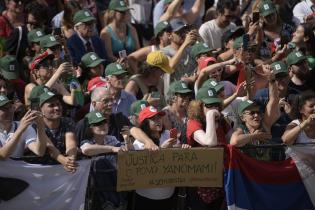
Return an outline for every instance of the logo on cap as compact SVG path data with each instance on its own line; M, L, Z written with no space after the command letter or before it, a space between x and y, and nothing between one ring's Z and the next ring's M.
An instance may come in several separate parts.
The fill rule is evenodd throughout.
M253 103L253 101L249 100L246 101L251 104Z
M144 108L146 108L146 105L145 104L141 104L140 107L142 111Z
M297 57L301 57L303 55L299 52L297 52L295 53Z
M3 101L7 99L3 96L1 95L0 95L0 101Z
M120 1L120 5L122 6L126 6L125 5L124 1Z
M122 69L122 68L120 64L116 64L117 69Z
M98 113L95 113L97 118L101 118L102 117L101 113L97 112Z
M36 34L38 36L42 36L43 35L41 31L37 31Z
M203 46L207 48L210 47L205 43L203 43Z
M275 67L276 70L280 70L281 68L280 64L276 64Z
M170 24L166 21L163 21L164 26L165 25L166 25Z
M11 71L15 71L15 65L9 65L9 70Z
M181 84L182 88L186 88L184 89L188 88L186 84L182 82Z
M55 94L51 92L47 92L48 95L52 96L56 95Z
M157 109L152 106L150 106L149 110L152 112L157 112Z
M52 41L56 41L55 37L51 36L50 37L51 42Z
M208 96L210 96L210 97L214 95L212 90L208 90Z
M98 58L94 55L91 55L90 57L93 61L97 59Z
M269 10L270 9L268 4L264 4L264 6L263 6L265 10Z
M209 83L213 86L217 86L218 83L214 81L212 81Z
M90 13L86 11L85 10L84 15L89 17L90 15Z

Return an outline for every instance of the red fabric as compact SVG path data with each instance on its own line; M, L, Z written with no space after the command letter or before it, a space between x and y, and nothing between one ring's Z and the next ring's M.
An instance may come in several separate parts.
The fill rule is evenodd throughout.
M157 115L164 116L165 114L166 113L162 111L158 111L156 108L152 106L149 106L141 110L141 112L139 114L139 121L140 125L145 119L147 119L151 118Z
M237 87L239 87L241 83L245 81L246 79L246 74L244 65L241 63L239 64L236 65L236 66L239 72L237 83Z
M7 38L9 37L13 30L13 27L12 26L8 21L7 17L4 15L2 16L0 16L0 37Z
M53 54L52 53L48 51L45 51L45 52L39 55L35 58L31 64L30 72L31 71L32 71L37 67L37 63L38 64L48 56Z
M92 92L92 90L98 87L103 87L107 86L107 80L106 82L105 78L101 77L95 77L91 79L88 83L87 88L88 92Z
M209 65L209 62L214 62L215 64L216 60L214 57L203 57L205 58L200 58L198 61L198 68L200 71Z
M194 140L193 137L194 132L198 130L204 130L203 126L202 125L199 121L195 120L189 120L187 123L187 129L186 134L187 140L187 144L192 145L190 146L195 147L202 146Z

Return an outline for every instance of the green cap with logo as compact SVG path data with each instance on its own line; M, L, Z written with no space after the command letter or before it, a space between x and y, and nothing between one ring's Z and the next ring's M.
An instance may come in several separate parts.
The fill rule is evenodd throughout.
M116 75L120 75L128 73L123 67L123 66L118 63L112 63L108 65L107 64L105 71L105 75L107 76Z
M30 43L34 42L32 43L36 43L40 42L41 38L45 35L44 31L40 28L35 28L37 29L34 29L27 34L28 42Z
M271 66L274 74L276 75L280 73L287 73L288 75L288 68L286 64L282 61L278 61L273 63L272 62Z
M53 35L47 35L43 36L40 40L40 47L43 48L48 48L53 47L59 45L60 45L60 44Z
M169 87L169 91L168 94L171 95L175 94L176 93L191 93L192 91L184 81L182 81L178 80L180 81L175 81L171 83Z
M160 33L164 30L168 28L171 28L170 24L166 21L162 21L160 22L156 25L154 29L154 34L156 38L159 34Z
M210 79L206 80L203 84L201 88L205 87L207 88L211 88L215 90L216 92L217 93L221 91L222 90L224 90L224 84L216 81L213 79Z
M269 15L273 14L277 12L277 10L275 6L275 4L270 1L266 0L268 1L262 1L262 2L259 8L259 12L261 16L265 17Z
M315 68L315 58L312 56L308 56L307 59L310 70L314 70Z
M98 66L98 65L103 63L105 60L100 58L97 54L93 52L90 52L86 54L81 58L81 62L85 67L92 68Z
M43 93L39 96L39 105L41 106L47 101L55 97L57 97L57 95L52 92L48 91Z
M123 12L129 10L129 9L126 4L124 0L111 0L109 4L109 10L111 10Z
M148 102L145 100L138 100L136 101L131 104L130 111L130 115L138 116L141 111L145 108L149 106L150 106Z
M95 21L96 20L92 13L88 10L81 10L77 12L76 12L74 16L73 15L73 19L74 25L78 25L82 23L93 21Z
M196 58L198 55L211 52L212 50L206 43L202 42L196 42L192 47L190 53L192 57L192 58L196 59Z
M286 62L288 66L290 66L301 62L306 60L306 56L300 51L294 51L290 53L286 58Z
M15 56L11 55L7 55L1 58L0 59L0 67L1 73L5 79L10 80L18 79L19 75L18 63Z
M46 92L50 92L49 91L48 87L47 87L43 85L38 85L34 87L31 91L29 98L30 101L35 101L33 100L39 99L40 95Z
M87 114L86 114L85 118L89 121L88 122L89 125L96 124L105 120L107 119L99 112L97 111L93 111Z
M204 104L214 104L221 103L221 99L219 98L218 97L215 90L213 88L203 87L198 90L196 98L197 100L201 100Z
M240 103L238 109L238 114L241 115L242 115L245 110L252 107L257 106L253 101L249 100L245 100L241 102Z
M6 97L7 96L2 95L0 95L0 107L5 106L7 104L13 102Z

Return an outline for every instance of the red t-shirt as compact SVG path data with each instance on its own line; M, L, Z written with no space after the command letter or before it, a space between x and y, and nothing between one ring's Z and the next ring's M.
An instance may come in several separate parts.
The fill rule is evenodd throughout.
M3 16L0 16L0 37L7 38L9 37L13 30L13 28L11 24L8 20L6 16L5 15L1 15Z
M193 135L195 131L200 130L205 130L203 126L199 121L195 120L189 120L187 123L187 132L186 130L187 143L193 147L199 147L203 146L201 145L196 141L194 140ZM220 121L223 123L220 123L220 124L216 130L216 132L218 140L218 145L226 145L227 143L225 138L225 134L229 131L229 127L227 123L224 121Z

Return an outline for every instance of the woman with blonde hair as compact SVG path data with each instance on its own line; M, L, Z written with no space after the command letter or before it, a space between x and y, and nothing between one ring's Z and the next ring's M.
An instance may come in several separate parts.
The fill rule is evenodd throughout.
M127 55L139 49L140 45L137 33L135 28L130 24L129 17L129 9L126 4L123 0L111 0L109 5L109 9L106 15L109 22L107 26L102 29L100 36L106 45L105 46L107 55L110 62L114 62L121 58L126 58Z

